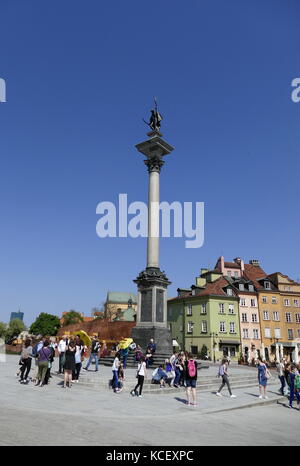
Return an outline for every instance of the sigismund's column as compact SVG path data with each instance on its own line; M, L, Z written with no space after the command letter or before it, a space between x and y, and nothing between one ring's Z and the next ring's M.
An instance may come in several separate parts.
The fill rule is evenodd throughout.
M172 343L171 334L167 325L167 287L171 283L166 276L164 271L161 271L159 265L159 208L160 174L161 168L164 164L163 156L170 154L173 149L167 142L162 139L162 135L154 125L155 129L146 135L150 138L136 145L137 150L147 157L144 162L147 167L149 175L148 208L148 228L147 251L147 266L134 281L137 285L138 291L137 325L132 330L132 339L145 350L150 338L154 339L157 346L156 352L163 354L171 354L172 348Z

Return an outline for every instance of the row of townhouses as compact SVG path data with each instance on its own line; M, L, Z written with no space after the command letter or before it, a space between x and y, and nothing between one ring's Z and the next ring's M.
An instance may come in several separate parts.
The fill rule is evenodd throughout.
M223 356L228 356L233 360L253 361L257 356L261 356L268 361L275 361L284 356L288 359L298 363L299 359L300 335L300 284L279 272L267 275L261 267L257 260L252 260L247 264L239 257L230 262L225 262L224 257L220 257L212 270L202 269L194 284L188 289L177 288L178 296L168 300L168 322L173 339L177 340L179 346L198 355L203 349L207 348L207 356L212 360L220 360Z

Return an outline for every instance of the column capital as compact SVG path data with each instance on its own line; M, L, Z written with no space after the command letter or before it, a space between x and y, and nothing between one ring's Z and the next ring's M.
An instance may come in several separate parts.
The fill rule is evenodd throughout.
M149 173L153 172L157 172L160 173L161 169L161 168L164 164L165 163L160 156L155 156L157 155L147 158L149 159L144 160L145 165L147 166L148 170Z

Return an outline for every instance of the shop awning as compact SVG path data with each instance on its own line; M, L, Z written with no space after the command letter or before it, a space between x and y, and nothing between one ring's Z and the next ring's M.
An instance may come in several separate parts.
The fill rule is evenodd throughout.
M240 344L240 342L236 340L220 340L220 344L224 345L226 344L239 346Z

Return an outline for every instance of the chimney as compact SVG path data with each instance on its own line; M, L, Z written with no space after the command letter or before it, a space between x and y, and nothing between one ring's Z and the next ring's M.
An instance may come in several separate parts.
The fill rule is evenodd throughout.
M260 265L259 260L249 260L249 264L255 266L259 267Z

